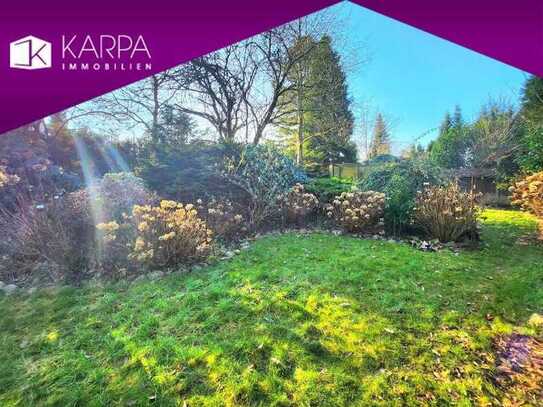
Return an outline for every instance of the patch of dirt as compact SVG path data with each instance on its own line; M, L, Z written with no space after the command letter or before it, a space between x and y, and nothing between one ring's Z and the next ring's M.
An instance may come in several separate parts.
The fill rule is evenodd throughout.
M533 337L516 333L508 336L502 336L496 339L495 343L496 359L496 372L495 379L498 385L503 389L506 394L504 404L514 406L519 405L517 400L526 400L526 395L533 399L535 405L543 405L543 342Z

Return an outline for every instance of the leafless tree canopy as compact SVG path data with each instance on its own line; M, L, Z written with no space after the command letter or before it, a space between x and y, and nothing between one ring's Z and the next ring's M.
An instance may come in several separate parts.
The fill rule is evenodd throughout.
M218 139L223 142L231 142L244 138L246 142L260 143L267 130L278 122L283 116L293 112L285 108L286 101L285 94L296 89L296 85L304 81L293 81L294 77L303 75L303 62L311 51L311 47L296 46L304 36L318 40L324 35L337 36L341 26L337 10L320 12L273 29L249 39L202 57L197 58L188 63L119 89L84 105L71 115L76 120L86 115L100 119L109 125L111 133L139 129L157 141L161 139L160 124L164 109L169 108L192 116L207 123L216 133Z

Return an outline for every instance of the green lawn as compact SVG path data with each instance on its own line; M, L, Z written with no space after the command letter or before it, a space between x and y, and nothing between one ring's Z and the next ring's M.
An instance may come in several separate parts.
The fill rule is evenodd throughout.
M305 235L292 234L263 238L234 259L185 275L172 275L160 280L81 289L73 288L0 298L0 405L233 405L285 405L328 406L432 404L439 405L499 404L508 393L493 384L492 337L515 331L535 334L525 323L530 314L543 311L543 248L517 239L534 231L535 223L531 216L512 211L486 211L482 248L478 251L426 253L401 244L321 234Z

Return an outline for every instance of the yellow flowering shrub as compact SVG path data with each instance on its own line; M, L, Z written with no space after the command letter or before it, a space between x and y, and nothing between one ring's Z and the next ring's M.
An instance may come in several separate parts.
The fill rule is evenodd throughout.
M277 197L280 206L282 209L284 218L289 222L299 224L303 224L306 217L317 209L319 202L317 198L314 194L306 192L303 185L297 182L286 194L281 194Z
M159 206L154 207L149 205L134 205L132 213L133 222L136 228L135 237L131 252L129 257L139 263L155 266L169 266L179 263L191 263L204 258L208 255L211 249L212 237L212 232L207 226L206 222L199 217L196 208L191 204L184 205L171 200L162 200Z
M19 177L16 175L7 174L6 169L4 166L0 166L0 188L16 184L19 180Z
M97 260L104 270L112 271L127 267L129 253L131 252L132 242L134 238L134 230L133 225L129 222L123 222L111 221L102 223L96 224L97 234L97 246L96 250ZM128 216L124 218L128 221Z
M385 199L385 194L372 191L363 192L359 191L353 192L345 192L335 197L332 203L325 207L327 217L332 219L345 230L349 232L376 232L383 234L383 228L384 224L383 220Z
M117 232L119 228L119 224L115 221L110 221L112 222L103 223L99 223L96 227L99 231L103 233L103 237L104 241L109 242L114 241L118 238L117 237L116 231Z
M532 213L540 219L540 234L543 239L543 171L526 177L522 180L517 182L509 189L512 194L511 199L512 204L520 207L521 209Z
M200 198L196 201L199 216L206 221L207 226L212 230L215 238L228 241L232 240L236 240L244 236L248 229L246 225L245 219L241 213L235 209L233 203L228 200L219 201L213 197L210 201L205 203Z
M420 227L427 235L442 242L458 241L464 239L474 239L478 237L478 224L477 220L480 213L480 207L476 204L480 195L473 192L465 192L461 191L457 184L453 183L445 187L433 186L428 186L422 191L418 192L415 205L413 218L416 225Z

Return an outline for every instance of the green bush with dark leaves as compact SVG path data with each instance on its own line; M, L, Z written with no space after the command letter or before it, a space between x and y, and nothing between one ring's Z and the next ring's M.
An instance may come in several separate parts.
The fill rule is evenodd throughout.
M305 185L305 191L314 194L318 198L320 202L325 203L333 201L335 197L344 192L348 192L352 190L354 183L351 179L344 179L336 177L328 177L324 178L317 178L313 179Z
M211 197L227 197L235 200L238 190L232 190L231 186L225 183L221 175L225 161L236 159L239 155L241 147L234 145L219 145L199 143L185 145L181 147L163 146L155 146L154 151L140 153L135 166L135 174L143 179L148 187L162 197L184 202L194 202L198 199L207 199Z
M396 162L387 162L367 167L359 184L360 190L371 190L384 193L386 197L384 217L385 221L385 228L388 234L398 235L405 232L410 228L411 220L417 192L423 190L426 185L440 185L443 181L440 169L423 160L403 160Z
M281 208L277 200L278 196L285 193L296 183L303 183L307 181L307 177L303 171L296 166L294 162L272 146L264 145L249 145L244 148L239 158L226 163L223 177L226 184L241 192L243 196L239 203L246 207L249 227L254 231L267 222L279 217Z

